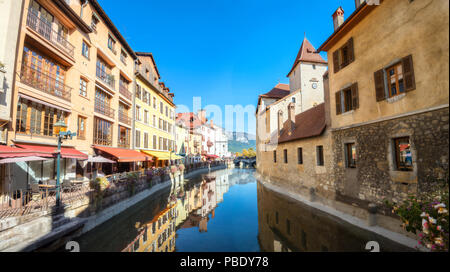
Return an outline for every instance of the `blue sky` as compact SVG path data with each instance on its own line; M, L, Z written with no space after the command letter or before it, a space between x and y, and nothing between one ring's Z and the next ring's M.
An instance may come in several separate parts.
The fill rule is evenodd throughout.
M256 105L258 95L268 91L279 82L288 83L286 76L291 68L305 34L309 41L317 48L333 33L332 14L341 5L344 10L346 19L354 10L354 0L327 0L323 1L287 0L268 1L256 0L193 0L189 1L137 0L122 1L116 0L99 0L99 2L133 49L137 51L152 52L161 75L161 79L175 94L175 103L193 107L193 96L201 97L202 106L213 103L224 109L225 105ZM244 130L254 134L255 123L245 122ZM218 120L213 120L217 123L223 123Z

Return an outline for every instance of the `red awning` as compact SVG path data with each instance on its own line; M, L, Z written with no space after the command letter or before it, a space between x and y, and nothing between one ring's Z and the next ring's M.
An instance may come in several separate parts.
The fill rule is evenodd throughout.
M216 159L214 158L219 158L219 156L212 154L206 154L205 156L208 158L213 158Z
M41 154L47 155L46 157L52 157L56 154L57 150L57 146L46 146L36 145L20 144L16 144L16 146L27 150L38 152L40 152L41 153L37 156L44 156ZM61 157L70 159L87 160L89 156L79 151L74 148L61 147Z
M32 150L25 149L0 145L0 158L10 158L29 157L33 156L46 157L52 157L52 155L49 155L45 153Z
M100 151L108 154L113 157L118 161L116 162L131 162L146 161L150 162L152 161L151 157L144 154L140 152L133 150L120 148L108 147L98 146L94 146L94 148Z

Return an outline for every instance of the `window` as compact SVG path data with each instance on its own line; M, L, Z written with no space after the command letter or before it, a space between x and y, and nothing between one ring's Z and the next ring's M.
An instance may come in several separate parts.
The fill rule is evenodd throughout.
M296 103L296 98L294 97L292 97L292 103Z
M141 99L141 86L137 84L136 85L136 97L140 99Z
M88 59L89 59L89 47L85 41L83 41L82 44L82 55Z
M156 115L153 115L153 126L156 127Z
M298 164L303 164L303 159L302 148L298 148L297 150L298 160Z
M144 133L144 148L148 148L148 139L149 141L148 137L148 133Z
M136 148L138 148L142 145L140 143L141 139L141 136L140 131L136 130L135 140L135 144Z
M79 94L82 96L86 97L87 95L87 82L82 78L80 78L80 87Z
M355 110L360 107L359 106L358 88L358 84L354 83L349 87L337 92L336 92L335 96L336 102L336 115L354 110Z
M290 221L289 219L286 219L286 226L287 234L290 235L291 234L291 230Z
M127 55L123 49L121 50L120 59L122 62L122 63L126 65L126 63Z
M333 59L334 73L336 73L354 61L355 57L354 55L353 38L350 38L343 46L334 52L333 53Z
M86 125L86 118L81 116L78 116L78 121L77 138L80 139L85 139Z
M412 153L411 152L410 138L408 137L401 137L403 138L398 138L394 139L395 150L396 168L399 171L412 171L413 169Z
M313 70L316 70L316 65L314 63L312 66Z
M164 114L164 111L163 104L164 103L160 102L160 113L163 114Z
M137 106L136 104L136 119L137 121L141 121L141 115L140 106Z
M274 163L278 162L277 161L276 151L273 151L273 155Z
M400 63L386 69L387 74L388 90L389 97L392 97L400 94L405 92L404 82L403 77L403 71L401 63Z
M112 123L109 122L105 120L99 118L95 118L94 121L94 144L105 145L111 146L112 144Z
M157 136L155 135L153 135L153 149L155 149L156 151L157 147Z
M374 73L374 78L376 95L376 99L378 102L407 92L415 90L415 79L413 63L412 55L402 58L400 62L385 68L379 70Z
M167 118L169 116L168 112L168 108L166 105L165 110L165 114Z
M149 122L148 117L148 111L146 110L144 110L144 123L148 124L148 120Z
M288 162L287 149L284 149L284 163L287 164Z
M111 35L108 35L108 48L115 54L116 54L115 45L116 41L114 39Z
M156 103L156 99L157 98L153 97L153 106L155 110L157 107L157 103L156 105L157 101Z
M98 25L99 20L95 13L94 13L92 17L91 24L92 29L96 32L97 28L97 23Z
M316 147L317 161L317 165L319 166L323 166L324 164L324 163L323 146L318 146Z
M347 168L356 168L356 148L355 143L347 143L346 145L345 143L346 160Z

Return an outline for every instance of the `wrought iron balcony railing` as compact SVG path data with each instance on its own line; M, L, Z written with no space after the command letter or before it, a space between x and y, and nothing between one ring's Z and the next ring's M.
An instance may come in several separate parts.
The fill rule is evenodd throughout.
M68 54L72 57L74 56L74 47L67 39L57 32L53 30L50 24L46 22L41 19L29 9L27 17L27 26L35 31L40 34L40 36L47 40L54 45Z
M124 148L130 148L130 142L129 138L124 137L120 137L119 140L118 146Z
M115 112L115 110L110 107L106 102L97 98L96 97L95 104L95 112L102 114L111 118L114 118Z
M132 94L125 85L121 84L119 84L119 92L128 99L131 100L132 98Z
M103 82L110 87L114 89L115 83L114 76L109 74L102 70L100 66L97 65L96 74L97 78L101 80Z
M119 121L125 124L130 125L131 125L132 121L132 117L131 119L126 113L119 111Z
M50 94L54 96L59 97L70 102L71 100L71 92L72 88L66 85L62 82L56 79L52 76L47 73L43 73L34 67L29 66L24 63L21 70L21 82L39 90Z

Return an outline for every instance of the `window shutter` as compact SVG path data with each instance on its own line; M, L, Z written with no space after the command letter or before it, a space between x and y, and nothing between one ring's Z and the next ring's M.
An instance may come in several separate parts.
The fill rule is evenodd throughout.
M355 83L351 86L352 105L352 107L353 111L354 110L358 108L359 108L359 104L358 89L358 85L359 84Z
M384 74L383 69L376 71L374 74L375 87L376 93L376 99L377 101L381 101L386 99L385 89L384 82Z
M336 50L333 54L333 59L334 73L337 73L338 72L340 67L339 64L339 50Z
M335 93L336 103L336 115L342 114L341 113L341 92L339 91Z
M410 55L402 59L402 64L404 79L405 87L405 91L410 91L415 90L416 86L415 84L415 80L413 64L412 55Z
M350 38L347 43L348 47L347 45L348 51L348 64L352 63L353 62L355 58L354 55L354 51L353 38Z

